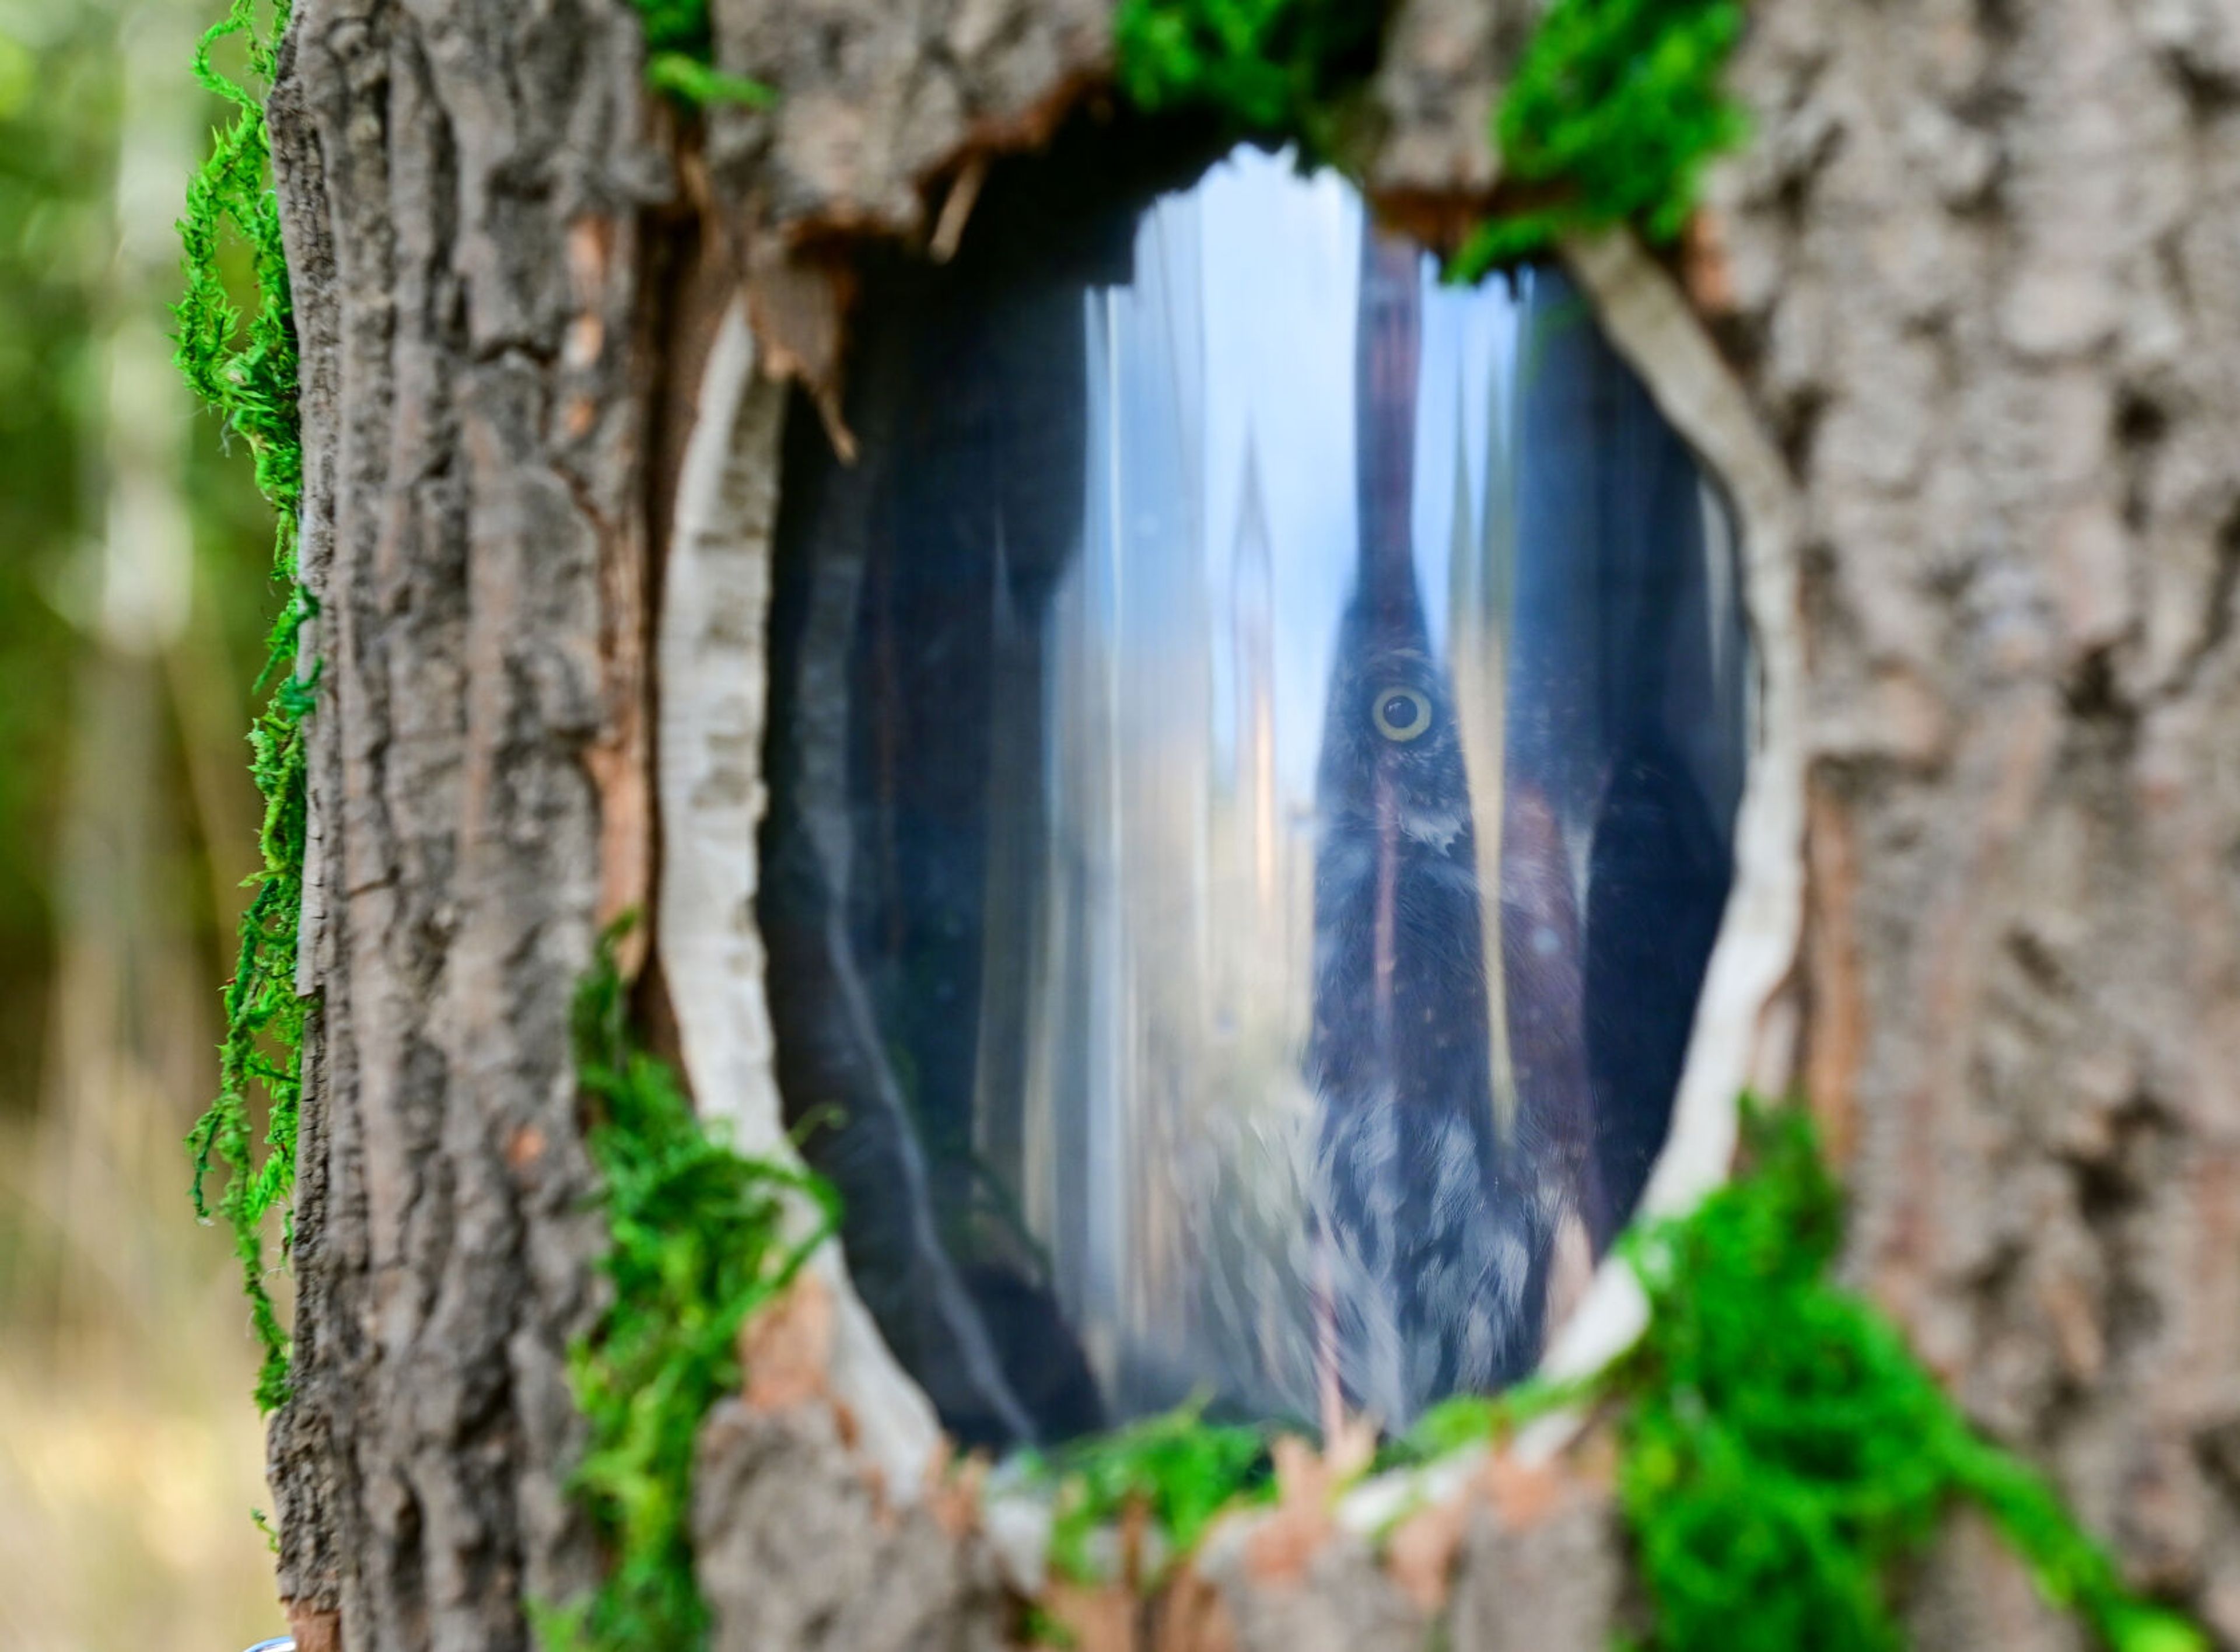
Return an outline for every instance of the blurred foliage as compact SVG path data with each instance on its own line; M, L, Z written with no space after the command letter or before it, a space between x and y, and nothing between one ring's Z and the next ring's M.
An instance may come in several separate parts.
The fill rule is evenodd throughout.
M612 1241L603 1267L614 1285L611 1304L594 1333L570 1350L570 1383L590 1425L590 1444L571 1482L609 1549L608 1576L589 1598L539 1611L540 1640L548 1647L612 1652L684 1652L704 1644L710 1622L692 1569L690 1477L698 1426L711 1405L742 1385L739 1335L750 1316L787 1288L817 1246L837 1229L837 1197L825 1182L803 1172L740 1156L697 1118L675 1070L642 1049L630 1029L626 991L615 956L627 922L603 937L596 965L579 989L573 1014L577 1078L594 1110L587 1145L604 1182L602 1200ZM789 1202L799 1198L813 1205L820 1218L805 1238L787 1237Z
M111 20L100 10L22 5L0 14L0 1109L28 1109L36 1091L43 1023L54 957L49 851L70 736L63 695L79 636L59 607L77 542L99 530L86 474L98 447L103 386L94 332L112 232L110 183L120 78L107 49Z
M54 955L54 837L73 735L70 706L74 664L86 655L92 596L83 574L84 549L102 535L103 442L107 396L100 332L123 310L161 314L163 298L118 281L114 165L123 87L114 44L120 17L115 5L0 3L0 1115L29 1113L37 1091ZM263 633L263 570L252 533L258 507L214 436L197 446L184 481L197 538L197 623L217 636L227 664L240 669ZM233 865L242 849L212 845L223 864ZM228 258L228 280L239 284L238 258ZM202 902L200 879L188 877L192 900Z

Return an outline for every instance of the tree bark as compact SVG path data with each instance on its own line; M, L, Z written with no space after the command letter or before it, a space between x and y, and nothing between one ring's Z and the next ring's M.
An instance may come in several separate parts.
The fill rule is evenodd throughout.
M1802 651L1791 718L1804 787L1803 947L1736 1069L1807 1094L1840 1156L1855 1205L1848 1266L1985 1427L2049 1469L2137 1584L2190 1608L2240 1647L2240 16L2213 0L1757 0L1732 77L1755 121L1672 270L1629 263L1702 355L1660 370L1653 328L1612 328L1660 397L1730 419L1764 456L1760 517L1796 539L1798 600L1752 618ZM643 91L638 24L624 0L299 0L270 112L304 364L305 575L320 608L305 990L317 994L299 1159L296 1394L272 1431L284 1595L306 1650L525 1646L524 1602L563 1602L592 1585L602 1558L563 1489L583 1438L563 1359L602 1301L566 1012L603 919L656 902L653 743L655 597L710 341L743 290L766 373L792 372L836 410L851 243L953 234L982 168L1041 141L1109 75L1107 0L716 0L720 64L775 85L775 111L717 110L689 146ZM1600 1647L1634 1611L1600 1443L1590 1435L1532 1474L1463 1473L1380 1551L1348 1530L1230 1522L1164 1601L1104 1615L1111 1645L1415 1648L1439 1619L1457 1649ZM706 1426L695 1502L702 1576L723 1649L999 1645L1022 1578L992 1522L866 1476L823 1400L774 1411L743 1397ZM1428 234L1460 219L1496 178L1485 118L1532 6L1406 0L1372 93L1386 129L1365 170L1384 208ZM1923 1648L2067 1646L2077 1639L1979 1526L1958 1521L1915 1587L1911 1625ZM755 609L777 450L768 402L730 486L763 511L737 599Z
M2193 1601L2230 1644L2240 1626L2240 789L2229 730L2240 701L2240 652L2231 643L2240 505L2240 18L2228 6L2062 0L2017 8L1944 0L1886 9L1783 0L1757 7L1737 77L1757 117L1757 138L1718 177L1714 206L1729 240L1730 341L1809 506L1804 596L1811 678L1809 1007L1803 1087L1846 1155L1854 1206L1850 1266L1983 1424L2051 1468L2088 1526L2112 1538L2136 1582ZM1973 1577L1983 1568L1958 1544L1946 1558ZM2060 1642L2003 1632L2002 1646Z
M476 1649L527 1645L523 1602L567 1600L593 1581L599 1560L563 1488L583 1433L564 1380L563 1349L593 1316L601 1233L577 1119L567 1010L601 917L639 900L647 869L643 659L648 380L643 217L667 188L664 159L650 147L637 23L619 0L547 5L310 0L297 8L271 113L304 367L304 577L318 604L308 983L319 995L300 1146L295 1396L272 1432L284 1542L280 1584L306 1647Z

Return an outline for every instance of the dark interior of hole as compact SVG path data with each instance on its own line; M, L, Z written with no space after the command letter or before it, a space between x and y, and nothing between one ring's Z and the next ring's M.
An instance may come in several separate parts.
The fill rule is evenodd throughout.
M788 420L771 636L770 800L760 902L782 1089L810 1158L842 1192L850 1270L888 1342L963 1441L997 1446L1066 1438L1195 1395L1217 1412L1261 1416L1277 1403L1210 1361L1127 1355L1102 1382L1046 1245L997 1165L1019 1151L1013 1097L1030 1085L1023 969L1036 919L1002 870L1047 849L1052 595L1082 551L1089 396L1082 344L1083 292L1130 281L1137 215L1155 192L1184 185L1212 157L1204 134L1164 126L1082 124L1047 156L994 175L956 261L940 269L897 257L870 270L858 309L846 414L863 456L843 466L804 403ZM1563 549L1520 560L1510 680L1543 685L1510 709L1501 926L1519 1113L1510 1128L1490 1129L1482 1050L1487 1020L1475 887L1449 899L1469 849L1401 836L1383 863L1409 943L1383 965L1393 1002L1442 1030L1437 1040L1364 1030L1375 923L1345 917L1347 900L1372 898L1341 842L1345 788L1457 788L1459 760L1441 742L1450 690L1435 669L1412 689L1371 662L1430 653L1408 635L1404 572L1377 584L1376 545L1408 531L1390 519L1406 462L1368 416L1360 445L1362 570L1329 688L1334 731L1363 691L1388 727L1354 762L1333 733L1320 761L1314 1028L1298 1063L1317 1096L1330 1194L1313 1220L1365 1252L1413 1362L1398 1408L1517 1379L1537 1359L1557 1223L1572 1210L1598 1253L1631 1210L1665 1134L1701 979L1729 887L1742 737L1737 653L1715 659L1703 640L1741 623L1710 579L1697 466L1593 327L1553 327L1523 399L1539 444L1520 456L1520 534ZM1058 1211L1085 1209L1108 1165L1062 1107L1043 1171ZM1557 818L1591 821L1578 867L1547 836ZM1527 283L1543 310L1580 303L1551 270ZM1475 1178L1464 1209L1450 1196L1457 1142ZM1369 1128L1380 1105L1400 1121L1397 1138Z

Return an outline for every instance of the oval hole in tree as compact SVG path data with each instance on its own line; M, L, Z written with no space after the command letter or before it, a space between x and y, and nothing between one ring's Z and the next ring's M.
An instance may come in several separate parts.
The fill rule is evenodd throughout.
M1703 976L1731 883L1753 683L1731 512L1561 271L1547 266L1446 288L1428 256L1376 231L1348 184L1247 147L1199 171L1137 147L1089 172L1065 151L992 178L956 260L870 271L854 343L848 415L862 457L843 465L802 409L788 425L778 536L762 923L783 1092L810 1159L841 1188L850 1271L890 1345L963 1441L997 1446L1061 1439L1197 1399L1213 1415L1318 1421L1341 1405L1402 1427L1437 1398L1523 1377L1637 1200L1666 1133Z

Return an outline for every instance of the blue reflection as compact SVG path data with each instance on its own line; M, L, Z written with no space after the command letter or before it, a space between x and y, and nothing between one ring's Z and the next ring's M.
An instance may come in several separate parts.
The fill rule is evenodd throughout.
M955 266L889 271L867 293L849 412L864 457L842 467L805 418L790 431L772 637L771 802L762 903L783 1087L847 1202L850 1265L883 1331L957 1433L990 1444L1062 1436L1200 1396L1227 1413L1316 1418L1350 1406L1397 1425L1443 1395L1515 1381L1636 1200L1664 1132L1703 971L1727 891L1744 745L1747 663L1727 513L1565 281L1547 270L1462 291L1440 286L1429 260L1372 232L1348 187L1248 149L1138 210L1084 204L1057 164L993 189Z

